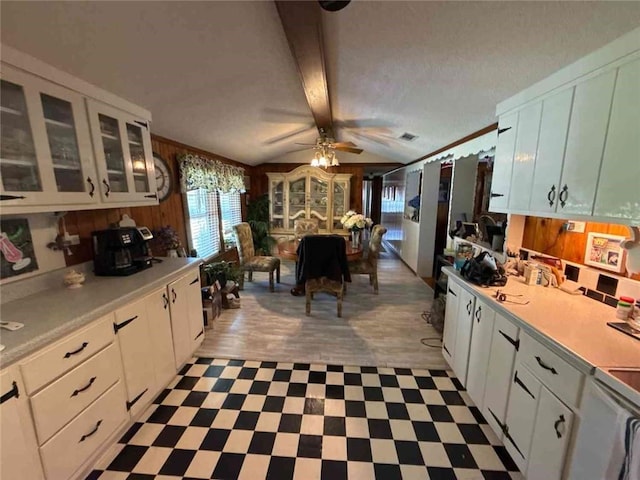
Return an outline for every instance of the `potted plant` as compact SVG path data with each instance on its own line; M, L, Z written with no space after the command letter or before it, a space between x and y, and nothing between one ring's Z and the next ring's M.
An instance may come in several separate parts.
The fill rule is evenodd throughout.
M207 285L213 285L216 280L220 283L220 288L224 288L227 282L230 281L238 282L240 272L235 262L220 261L218 262L214 262L207 264L202 267L203 274L205 277Z
M167 257L178 257L178 250L182 247L180 239L175 229L169 225L160 228L154 232L155 237L158 239L161 245L165 249Z
M256 254L260 252L264 255L271 255L271 252L277 241L270 235L269 206L269 199L267 193L250 201L247 207L247 222L250 226L252 231L253 241Z

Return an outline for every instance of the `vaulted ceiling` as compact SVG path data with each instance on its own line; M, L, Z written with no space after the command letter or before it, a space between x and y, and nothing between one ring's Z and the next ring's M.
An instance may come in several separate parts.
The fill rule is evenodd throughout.
M439 2L355 1L339 12L322 12L326 73L335 134L338 140L355 142L366 151L360 156L342 152L340 162L409 162L495 122L495 104L566 65L640 25L640 2ZM289 153L299 148L295 143L313 143L318 133L274 2L267 1L205 2L0 2L0 41L149 109L153 114L152 132L249 164L277 161L305 161L308 152ZM405 131L418 137L409 142L398 139Z

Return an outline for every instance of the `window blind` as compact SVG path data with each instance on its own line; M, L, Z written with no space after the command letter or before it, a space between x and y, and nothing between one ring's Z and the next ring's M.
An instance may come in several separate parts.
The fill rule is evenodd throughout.
M241 209L241 201L239 192L231 192L227 193L220 193L220 200L222 224L222 228L225 242L233 242L235 238L233 230L234 226L242 222Z
M219 252L220 248L219 221L219 216L217 200L218 192L209 192L203 189L198 189L187 192L187 203L189 215L189 223L191 248L196 250L198 257L202 258L206 258Z

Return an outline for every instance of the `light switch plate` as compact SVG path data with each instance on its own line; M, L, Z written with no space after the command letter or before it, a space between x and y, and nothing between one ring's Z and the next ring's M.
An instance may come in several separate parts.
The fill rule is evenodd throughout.
M14 322L0 321L0 328L3 328L7 330L14 331L24 327L24 323Z

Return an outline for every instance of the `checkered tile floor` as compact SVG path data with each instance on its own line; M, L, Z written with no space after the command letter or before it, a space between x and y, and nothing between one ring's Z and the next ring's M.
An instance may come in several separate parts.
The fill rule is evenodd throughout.
M442 370L336 366L194 358L145 413L144 422L134 424L121 440L109 463L92 472L88 479L204 478L227 479L301 479L305 480L376 479L390 480L399 479L522 479L516 467L477 409L472 404L458 380Z

